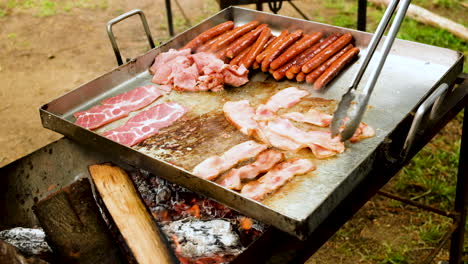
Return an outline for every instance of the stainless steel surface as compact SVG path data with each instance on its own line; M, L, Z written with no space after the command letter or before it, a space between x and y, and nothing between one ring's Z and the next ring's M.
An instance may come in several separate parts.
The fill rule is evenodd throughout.
M202 153L195 149L171 149L170 144L158 143L157 147L138 146L134 148L126 147L100 136L98 131L94 132L74 125L73 112L87 109L105 98L131 89L138 86L151 84L151 76L147 71L157 54L181 46L204 30L227 20L234 20L236 26L254 20L269 24L275 34L284 29L302 29L305 33L321 31L325 34L351 32L355 39L356 46L362 49L368 45L372 35L368 33L234 7L230 7L172 39L167 43L43 106L40 111L44 127L54 130L107 155L110 159L115 159L150 171L173 182L213 198L248 215L304 239L324 219L359 182L371 172L379 150L388 143L387 138L432 92L441 82L452 83L461 71L463 58L461 53L450 50L397 39L394 44L375 87L375 91L363 121L376 128L376 137L354 144L347 144L347 150L335 158L316 161L318 170L295 178L277 192L261 202L250 200L233 191L225 189L217 184L192 176L189 165L219 152L245 139L228 126L223 126L215 114L226 100L249 99L253 105L259 104L281 88L295 86L310 92L312 97L338 100L345 91L345 85L349 84L362 59L344 71L324 92L314 91L309 85L286 81L277 82L262 73L253 73L250 83L243 87L227 89L219 93L204 92L196 93L184 93L172 92L170 96L165 96L157 102L169 100L178 101L192 110L187 118L203 123L207 117L215 129L222 128L207 135L197 135L194 141L211 144L211 148L204 148ZM159 136L175 142L177 133L171 138L168 133ZM183 130L184 122L180 122L177 132L189 132ZM393 146L401 147L402 142L392 142ZM150 140L159 141L160 137L156 136ZM370 67L378 63L372 59ZM186 128L194 124L188 121ZM102 130L113 128L111 124ZM365 73L363 80L369 77Z
M414 141L416 134L418 130L422 129L421 124L424 116L429 108L431 109L429 120L434 119L437 109L440 104L436 104L436 100L441 99L444 93L446 93L449 86L445 83L443 83L420 105L415 115L403 147L402 152L402 158L404 159L407 155Z
M107 25L107 32L117 60L118 65L122 65L123 63L122 57L114 35L112 30L112 26L125 19L132 16L137 14L139 15L146 34L149 44L152 49L155 48L155 45L144 13L140 10L139 9L135 9L135 10L130 11L123 14L109 21Z
M405 16L408 7L411 1L409 0L403 0L400 6L383 45L381 54L377 61L379 62L373 70L362 93L358 95L356 91L366 69L375 52L376 48L382 37L384 32L387 27L400 0L392 0L384 14L378 26L376 31L369 44L366 55L347 92L343 96L333 117L331 127L332 135L338 135L341 126L345 123L345 127L341 132L341 137L342 141L346 141L352 137L359 125L366 110L368 103L376 82L385 63L386 59L395 39L397 33ZM353 107L353 111L348 113L351 103L357 96L357 103ZM349 120L345 122L344 118L348 116Z

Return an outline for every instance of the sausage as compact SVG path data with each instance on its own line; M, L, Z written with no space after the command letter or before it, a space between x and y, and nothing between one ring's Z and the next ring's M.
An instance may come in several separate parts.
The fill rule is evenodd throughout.
M252 69L256 69L260 68L260 66L258 62L256 61L254 61L252 65Z
M248 47L245 49L235 57L228 63L231 65L240 65L240 63L242 60L250 50L251 48L252 47Z
M255 60L256 56L263 50L271 34L271 29L267 27L265 27L262 31L260 35L257 40L247 54L242 58L240 63L238 65L243 64L248 70L252 64Z
M280 35L273 40L256 58L256 61L260 64L270 50L272 46L276 46L277 45L276 43L289 34L289 31L287 30L283 30Z
M213 44L210 49L211 52L215 52L220 49L227 46L234 41L252 30L257 27L260 23L257 21L253 21L243 25L235 28L227 33L226 36L220 39Z
M296 60L294 64L290 69L286 71L286 75L288 79L292 79L294 78L296 74L300 72L303 65L305 63L321 51L338 39L339 35L335 34L333 34L328 37L321 42L316 44L302 53Z
M354 47L352 44L348 44L348 45L333 56L320 66L306 76L306 81L307 83L311 83L315 81L330 65L335 61L349 50Z
M302 30L297 30L278 41L276 46L272 46L270 50L267 54L263 60L261 64L261 70L265 72L267 71L269 67L271 62L277 57L288 47L302 36L303 33Z
M359 54L359 48L356 48L356 47L349 50L334 62L333 62L327 70L316 80L313 86L314 90L320 90L332 80L349 62L351 62L354 57Z
M346 33L330 45L315 56L304 64L301 69L305 73L309 73L320 65L352 41L352 36L350 33Z
M234 26L234 22L232 21L227 21L223 23L209 29L203 32L186 44L182 49L186 49L189 48L193 51L198 47L204 43L225 32L232 29Z
M273 76L277 81L280 80L285 77L286 72L294 65L295 60L289 62L273 72Z
M263 29L267 27L267 24L262 24L250 32L246 34L229 45L226 50L225 55L229 58L233 58L238 54L244 49L254 43L262 31Z
M299 82L303 82L306 78L306 74L302 72L299 72L296 76L296 81Z
M274 70L278 69L278 68L286 63L301 53L312 45L313 45L321 39L323 35L323 33L319 32L317 32L311 35L306 35L300 40L287 49L287 50L274 60L271 62L270 67Z
M197 48L196 50L197 54L199 52L208 52L211 48L212 45L221 38L225 37L230 31L228 31L208 41L202 45Z

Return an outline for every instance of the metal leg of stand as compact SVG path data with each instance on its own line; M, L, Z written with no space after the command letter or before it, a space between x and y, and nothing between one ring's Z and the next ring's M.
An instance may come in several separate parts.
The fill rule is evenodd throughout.
M170 36L174 36L173 19L172 17L171 2L170 0L165 0L166 11L167 15L168 25L169 34Z
M367 7L367 0L358 0L358 4L357 21L357 29L361 31L366 31L366 25Z
M464 239L465 226L467 209L468 191L468 107L465 108L463 123L459 161L459 165L457 179L455 206L454 211L460 214L459 217L458 226L455 230L452 236L450 248L450 264L457 264L462 263Z
M256 5L256 9L259 11L263 11L263 0L257 0Z

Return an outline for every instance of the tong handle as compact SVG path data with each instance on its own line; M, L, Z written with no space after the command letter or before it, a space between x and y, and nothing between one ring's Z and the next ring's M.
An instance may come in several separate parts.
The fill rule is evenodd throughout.
M440 105L443 100L444 96L448 91L449 85L445 83L443 83L419 106L417 110L413 120L409 131L403 146L400 156L404 159L406 158L417 134L417 131L421 129L421 125L423 118L430 107L431 107L431 111L429 117L429 121L435 119L435 114Z
M386 10L368 46L366 55L358 71L354 77L351 87L355 89L361 80L364 73L383 35L385 31L398 4L399 0L393 0L389 5Z
M121 54L114 35L112 29L113 25L130 17L137 14L139 15L146 34L151 49L155 48L155 46L149 27L145 16L142 10L138 9L133 10L125 13L119 16L114 18L107 23L107 32L114 51L117 61L117 63L119 66L123 64L123 62Z
M338 134L338 129L341 124L342 120L346 115L352 101L355 97L357 87L370 61L373 56L377 46L399 2L400 2L400 6L390 27L389 32L383 44L382 50L380 55L377 59L378 63L372 71L362 93L358 97L358 101L355 109L349 117L350 119L345 128L341 133L341 140L344 141L350 139L358 127L361 121L368 104L371 95L389 52L401 25L411 0L393 0L387 9L369 46L369 50L363 63L357 73L349 90L343 97L342 101L346 103L340 103L337 109L331 126L333 135Z

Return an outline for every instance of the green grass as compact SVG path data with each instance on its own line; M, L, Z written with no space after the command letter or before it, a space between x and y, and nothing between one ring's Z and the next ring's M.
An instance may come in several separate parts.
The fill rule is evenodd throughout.
M406 247L404 247L396 249L386 244L385 243L386 250L384 258L378 263L383 264L405 264L409 263L406 254L408 250Z
M419 201L438 206L443 209L450 210L454 201L455 189L458 161L458 155L460 148L460 141L450 142L445 142L445 137L438 137L431 145L424 148L413 158L408 166L404 167L398 178L395 185L395 189L399 192L404 194L414 200Z
M468 73L468 42L464 41L445 30L422 24L410 18L405 18L397 37L403 39L446 48L463 52L465 56L464 67L463 71ZM332 24L338 26L352 28L356 28L356 23L357 1L351 0L326 0L323 5L332 11L336 11L336 15L325 18L321 17L314 17L314 20ZM384 9L369 4L368 11L367 31L371 32L375 31L379 21L383 15ZM440 6L446 8L460 8L460 1L454 0L434 0L430 1L424 0L414 2L424 4L426 6Z

